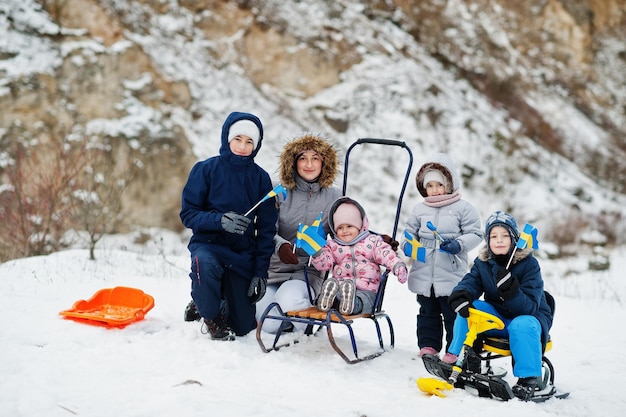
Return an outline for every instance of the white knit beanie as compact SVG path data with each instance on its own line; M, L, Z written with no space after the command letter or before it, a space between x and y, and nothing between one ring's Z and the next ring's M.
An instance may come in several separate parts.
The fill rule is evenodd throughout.
M232 141L232 139L238 135L244 135L250 137L253 141L254 145L254 149L256 149L259 140L260 134L259 128L253 121L246 119L241 119L232 124L229 129L228 136L228 142Z
M443 175L440 171L436 170L431 170L426 172L424 176L423 183L424 188L426 188L427 184L430 182L437 182L445 186L445 180Z

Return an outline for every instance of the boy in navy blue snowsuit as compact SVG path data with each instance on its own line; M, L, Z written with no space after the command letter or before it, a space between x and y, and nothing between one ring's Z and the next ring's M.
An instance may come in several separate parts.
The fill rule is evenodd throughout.
M486 246L481 249L469 273L456 285L448 299L450 307L458 314L454 324L453 339L449 349L450 354L456 355L460 353L468 329L467 318L471 307L494 315L503 320L506 327L502 330L492 330L485 333L491 336L509 338L511 352L513 360L513 375L519 379L512 389L514 395L526 402L532 397L542 374L542 356L553 320L553 311L548 302L538 261L532 255L532 249L514 250L520 237L516 221L510 214L497 210L487 220L485 230ZM485 300L478 300L482 296Z
M269 174L253 161L260 148L263 136L263 128L260 120L250 113L232 112L222 126L220 155L194 164L182 193L182 207L180 215L183 224L194 232L187 247L191 254L191 295L198 313L203 318L212 340L234 340L234 336L245 335L256 327L255 312L255 303L264 295L270 258L274 250L273 238L276 232L277 211L274 198L269 198L247 216L243 215L273 189Z

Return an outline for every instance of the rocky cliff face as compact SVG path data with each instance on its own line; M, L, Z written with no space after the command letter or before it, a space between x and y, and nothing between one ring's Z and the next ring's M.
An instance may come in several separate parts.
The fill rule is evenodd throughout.
M619 161L626 146L623 127L626 103L621 72L626 70L626 49L619 45L619 39L626 39L626 1L576 1L562 0L500 1L479 0L468 2L430 2L400 1L396 2L408 16L407 30L434 55L446 62L449 68L465 78L478 90L491 99L496 106L502 106L515 118L522 122L524 133L551 151L557 152L578 163L594 176L613 180L613 188L624 194L626 188L601 165L609 166L624 175L624 169ZM605 155L604 150L598 151L592 140L581 154L568 149L568 133L558 121L545 114L540 104L533 101L532 97L557 90L562 99L571 103L606 133L606 146L619 149L618 156L610 157L601 164L596 163Z
M452 81L478 92L492 108L518 127L513 134L494 129L488 135L497 151L512 156L523 137L572 162L609 190L625 194L626 108L626 2L622 0L531 0L527 1L493 0L420 1L416 0L325 1L113 0L10 0L0 7L0 19L7 23L7 39L18 39L17 44L0 43L0 142L5 150L14 142L43 143L71 135L110 146L110 155L122 172L132 166L141 166L124 194L117 232L138 225L181 229L177 215L182 187L193 162L217 151L217 133L230 105L255 107L263 100L271 103L267 110L281 129L297 128L329 134L346 143L359 120L346 109L360 107L361 116L372 103L347 103L343 109L327 105L325 95L347 82L346 78L374 55L424 68L439 65ZM424 129L445 129L441 123L446 104L418 110L407 108L403 114ZM585 144L584 135L568 115L554 110L563 107L580 117L593 135ZM423 92L434 97L447 94L441 83L426 79ZM417 102L422 100L401 88L392 93ZM266 158L275 158L282 144L275 142ZM462 127L469 135L478 128L469 121ZM192 67L193 77L186 76L178 65ZM206 136L213 136L211 146L201 144ZM433 148L432 144L419 142L415 145Z

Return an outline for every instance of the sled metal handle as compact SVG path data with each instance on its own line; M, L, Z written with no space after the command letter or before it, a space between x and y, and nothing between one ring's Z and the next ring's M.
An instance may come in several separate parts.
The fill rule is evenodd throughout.
M394 240L396 237L403 199L407 186L413 163L413 156L412 152L408 146L404 141L380 138L358 138L353 144L349 146L346 152L344 166L343 188L342 195L346 196L347 187L349 160L350 154L355 146L363 144L376 144L390 146L397 146L403 148L407 151L409 159L407 166L405 175L400 193L399 193L392 235Z
M351 148L359 144L366 143L373 143L385 145L391 145L395 146L406 147L406 143L402 141L388 139L380 138L360 138L355 141L355 143L349 148Z

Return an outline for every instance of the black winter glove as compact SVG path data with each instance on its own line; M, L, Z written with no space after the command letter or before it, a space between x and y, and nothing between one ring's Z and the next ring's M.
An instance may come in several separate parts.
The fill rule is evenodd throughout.
M221 220L221 225L223 229L227 232L232 233L243 235L247 229L251 221L251 219L245 216L238 214L234 212L229 212L222 215Z
M265 294L267 286L267 278L259 277L256 276L252 278L247 294L251 303L251 304L255 304L261 299L262 299Z
M515 296L520 287L520 284L518 279L511 275L510 271L506 269L501 267L498 271L496 275L496 283L499 296L503 299L507 300Z
M469 308L473 308L472 299L472 295L468 291L464 290L458 290L453 292L448 298L448 303L454 312L460 315L465 318L469 318Z
M445 239L440 245L440 249L444 251L454 255L460 252L461 250L461 246L459 242L457 240L453 239Z
M386 234L382 234L380 235L384 242L390 245L393 251L396 252L399 246L399 242L395 240L393 240L391 236Z
M280 247L278 252L281 262L285 264L292 264L297 265L299 262L298 256L294 252L294 246L290 243L283 243Z

